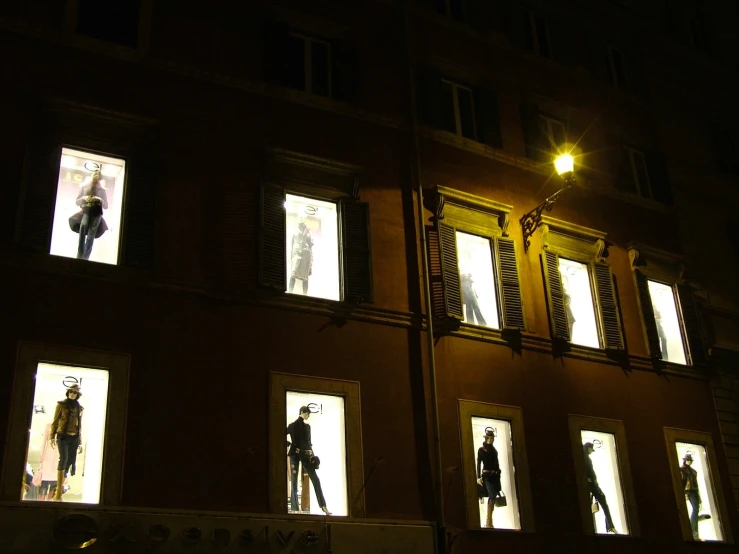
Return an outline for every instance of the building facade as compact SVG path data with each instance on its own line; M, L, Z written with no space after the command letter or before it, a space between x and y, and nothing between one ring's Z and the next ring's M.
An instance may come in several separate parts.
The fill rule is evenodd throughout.
M1 552L183 551L471 552L484 547L519 552L572 551L689 552L696 541L718 551L732 545L739 531L739 303L734 284L739 244L733 211L739 163L735 26L737 7L722 2L507 2L472 0L270 2L258 7L217 2L205 12L168 0L98 3L82 0L36 0L1 8L5 187L1 248L8 285L4 306L2 414ZM573 156L574 169L559 174L551 162L562 153Z

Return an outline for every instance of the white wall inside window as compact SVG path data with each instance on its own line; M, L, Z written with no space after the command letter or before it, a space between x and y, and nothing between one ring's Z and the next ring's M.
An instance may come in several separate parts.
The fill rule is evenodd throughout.
M70 488L63 496L63 502L99 503L101 488L102 467L105 438L104 434L107 411L109 373L105 370L43 363L39 363L37 369L27 457L27 462L35 474L40 470L42 483L48 487L49 482L56 483L59 458L58 446L52 449L48 441L48 431L53 419L57 403L65 398L66 386L76 382L80 385L81 395L79 402L84 409L82 419L82 442L83 452L77 454L75 475L67 478L65 482ZM39 489L27 494L24 500L38 500Z
M492 253L490 239L457 231L456 236L459 269L463 300L464 322L494 328L500 328ZM475 308L479 308L479 312L475 312Z
M102 215L109 229L101 237L94 240L90 261L109 264L117 264L119 249L126 164L124 160L63 147L60 163L50 250L50 254L64 257L77 258L79 234L71 230L68 219L82 209L76 205L76 200L82 186L89 183L92 173L93 164L101 165L101 181L106 192L108 207Z
M286 259L288 292L303 295L340 301L339 249L337 204L291 194L286 194ZM305 223L308 235L301 231L300 223ZM302 288L307 277L307 292ZM312 251L312 266L309 258ZM294 281L292 291L289 285Z
M496 529L512 529L521 530L519 504L515 483L515 470L511 426L509 421L490 418L472 417L471 422L473 438L475 467L466 469L476 480L477 472L477 458L478 450L484 442L485 433L487 428L494 429L496 436L493 445L498 453L498 458L501 471L501 483L502 491L507 498L507 506L495 508L493 514L493 524ZM479 505L480 525L484 529L487 511L487 497L484 497Z
M345 416L344 398L338 396L288 391L286 395L286 408L287 426L298 418L301 405L311 408L311 415L307 422L311 427L312 442L314 455L320 457L320 466L316 471L320 480L327 507L334 516L348 516ZM323 513L318 504L313 486L310 483L310 514L322 515ZM290 484L288 459L287 465L288 469L287 482L288 499L287 504L289 509ZM299 478L298 485L300 490L301 482Z
M699 514L711 515L710 519L698 520L698 531L701 539L709 541L724 541L721 525L720 513L717 508L712 476L706 450L703 445L678 442L675 444L676 450L676 456L673 461L682 467L684 455L690 451L693 458L692 468L696 471L701 502ZM686 497L686 507L689 517L692 511L692 506Z
M671 362L685 365L687 362L681 329L675 300L674 289L668 285L649 280L648 285L655 316L662 354L662 359Z
M617 533L622 534L629 534L629 530L625 507L624 498L616 448L615 434L609 433L581 430L582 445L589 442L594 444L594 451L590 456L599 485L606 498ZM599 534L607 534L604 511L604 507L600 506L600 511L593 514L595 531Z
M600 344L591 284L589 269L587 264L571 260L560 258L559 265L564 295L565 307L571 330L570 343L578 344L595 348L599 348Z

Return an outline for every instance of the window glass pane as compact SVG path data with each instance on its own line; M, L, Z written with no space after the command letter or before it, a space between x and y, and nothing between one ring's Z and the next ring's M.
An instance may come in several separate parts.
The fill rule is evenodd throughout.
M478 494L485 494L479 497L480 523L481 528L488 528L488 513L493 528L521 530L519 504L515 483L515 470L513 454L513 440L510 421L477 417L471 417L471 424L475 447L476 468L474 470L478 485ZM496 496L506 496L506 506L494 506ZM488 437L491 433L495 436L491 441ZM489 502L492 494L493 502Z
M637 186L640 195L647 198L651 198L651 193L647 168L645 158L642 152L632 150L632 157L636 174L637 182Z
M77 15L77 32L90 37L134 48L137 46L138 37L140 6L140 0L110 0L103 2L96 0L79 0Z
M539 53L542 57L548 58L552 58L551 48L550 47L548 33L547 22L545 17L539 15L535 15L535 26L536 28Z
M443 116L443 128L441 129L457 134L457 128L455 112L455 105L453 89L453 85L448 82L442 81L441 88Z
M285 85L291 88L306 91L305 52L305 39L294 35L289 35L287 42L287 61L288 65L285 77L286 79Z
M616 446L615 434L582 430L581 437L587 482L592 509L595 509L594 502L598 503L598 511L592 512L596 534L607 534L609 529L618 534L629 534Z
M690 520L692 533L695 540L723 541L724 539L721 527L721 520L717 506L707 453L704 445L677 442L675 463L679 463L681 478L681 487L685 494L686 507Z
M61 485L61 499L65 502L97 504L100 498L102 466L109 376L106 370L40 363L37 368L32 413L30 418L29 441L26 462L26 472L21 495L23 501L51 501ZM71 394L78 390L80 395Z
M568 321L571 343L597 348L600 348L589 270L587 264L560 258L559 265L563 288L566 313Z
M623 57L620 51L615 49L609 49L610 54L613 85L621 89L626 89L626 79L624 62Z
M311 62L312 84L311 92L318 95L329 96L329 45L319 42L311 42Z
M337 207L335 203L286 194L286 225L288 288L286 292L335 300L340 300L338 229Z
M495 328L499 328L499 324L495 282L491 246L490 240L485 238L457 231L456 235L459 269L463 300L465 321L467 323Z
M566 138L565 127L563 123L556 120L550 119L549 121L551 132L551 139L553 143L552 145L555 149L559 149L562 145L566 143Z
M107 264L117 264L119 247L125 177L125 160L113 158L67 148L62 148L51 241L50 254L59 256L84 259Z
M286 395L288 444L287 449L288 513L305 513L317 515L324 515L323 506L335 516L348 516L347 489L344 398L336 396L288 391ZM309 412L301 414L302 408L307 408ZM316 456L320 464L315 466Z
M472 139L475 139L474 113L472 96L472 92L468 89L457 87L456 89L457 93L459 112L461 131L462 136Z
M679 364L687 364L680 323L678 317L673 287L650 280L648 284L662 353L662 359L668 361Z

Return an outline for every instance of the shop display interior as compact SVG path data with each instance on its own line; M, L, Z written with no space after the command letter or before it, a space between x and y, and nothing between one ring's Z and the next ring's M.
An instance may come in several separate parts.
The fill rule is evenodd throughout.
M63 147L61 156L50 249L50 254L64 257L88 259L95 262L117 265L119 249L126 164L124 160ZM105 198L102 213L102 218L97 225L97 232L86 236L73 229L74 222L79 230L83 212L90 210L84 202L84 197L90 195ZM95 171L99 171L99 182L102 187L91 188ZM84 244L88 241L89 252L83 255Z
M675 455L673 459L681 468L681 485L684 490L697 487L697 494L685 493L685 502L695 540L706 541L723 541L724 537L722 532L720 515L717 508L715 492L706 449L703 445L679 442L675 443ZM685 460L687 454L692 460L688 470ZM690 469L693 470L694 479L685 478L692 473ZM695 480L694 484L689 482ZM692 503L696 503L695 508Z
M286 193L286 244L288 293L335 300L340 300L338 222L337 204L333 203Z
M478 451L485 441L486 430L492 430L495 435L493 446L497 450L500 469L500 482L501 490L506 499L506 506L493 508L492 521L494 529L500 529L521 530L519 503L516 487L513 447L510 421L478 417L471 417L471 429L473 437L475 467L467 469L471 476L477 476L477 469ZM486 521L488 497L481 497L479 502L480 528L486 528Z
M565 308L568 321L571 343L596 348L600 347L589 269L587 264L567 259L559 258L559 267L563 288Z
M581 430L581 438L586 466L588 456L592 464L592 468L598 481L588 483L589 497L594 527L597 534L607 534L609 529L614 529L616 534L626 535L630 534L618 461L615 434L609 433ZM584 447L588 443L593 444L593 452L589 456ZM595 507L597 503L597 512Z
M457 231L456 236L458 262L463 303L464 319L466 323L495 328L500 328L497 302L493 260L490 239Z
M674 289L668 285L649 280L648 283L662 355L661 359L678 364L686 364L686 356L676 303Z
M51 446L49 433L58 402L65 399L67 388L75 383L80 386L81 396L78 403L84 408L80 435L82 451L77 453L74 476L69 471L64 477L62 501L95 504L99 503L100 496L104 446L104 438L109 376L106 370L43 363L39 363L36 375L32 414L30 414L29 443L27 452L26 477L22 493L22 501L46 501L51 500L57 485L57 471L60 455L59 445Z
M346 445L345 426L345 403L343 397L313 393L288 391L286 398L286 417L288 426L299 418L300 407L307 406L310 411L310 417L304 422L310 425L313 455L319 457L320 466L315 470L327 508L333 516L348 516ZM291 506L292 494L290 459L288 457L287 470L288 513L299 513L317 515L325 515L319 504L315 486L303 465L303 461L307 461L306 457L300 457L300 467L298 471L296 492L297 500L297 511ZM288 443L291 437L287 435Z

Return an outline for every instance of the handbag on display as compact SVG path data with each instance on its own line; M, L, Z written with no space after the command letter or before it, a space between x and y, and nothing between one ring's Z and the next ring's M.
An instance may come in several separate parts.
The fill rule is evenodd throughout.
M592 504L591 507L591 511L592 513L596 513L599 512L600 509L598 501L594 499Z
M478 498L482 500L483 498L488 497L488 493L487 488L485 485L480 485L478 482L477 484Z
M500 491L494 501L495 508L496 507L503 507L507 506L507 498L504 493Z

